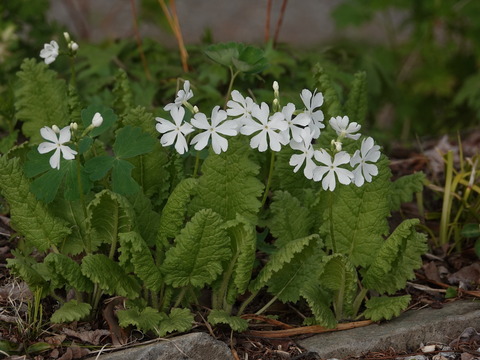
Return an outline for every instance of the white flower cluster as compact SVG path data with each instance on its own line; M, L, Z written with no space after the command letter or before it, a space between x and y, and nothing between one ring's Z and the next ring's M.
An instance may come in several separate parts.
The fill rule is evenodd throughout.
M323 113L319 108L323 103L323 94L304 89L300 95L304 108L298 111L293 103L289 103L280 109L278 98L278 82L274 83L274 106L280 110L271 112L269 106L264 102L257 104L249 97L244 97L239 91L233 90L226 110L221 110L219 106L213 108L210 119L188 102L193 96L189 81L185 81L183 89L178 91L175 101L165 106L164 110L169 111L173 121L158 117L156 128L162 135L160 141L163 146L174 145L177 152L183 154L188 150L187 135L199 131L189 142L197 150L204 149L210 141L214 152L218 154L228 149L228 142L225 136L235 136L239 134L250 136L250 147L264 153L269 148L273 151L280 151L282 147L287 145L301 153L292 155L289 162L296 172L304 165L303 172L308 179L322 182L323 189L333 191L337 181L345 185L352 183L359 186L372 181L372 176L378 175L378 167L374 164L380 157L380 148L370 136L362 140L361 148L352 155L342 150L342 142L346 139L358 140L361 126L354 122L350 122L347 116L332 117L328 123L335 131L338 137L331 141L331 149L314 149L314 143L320 136L325 126ZM194 115L190 122L184 121L186 106Z
M44 44L44 48L40 52L40 57L44 59L45 64L50 64L54 62L60 53L59 47L58 43L54 40L49 43ZM79 47L77 43L71 40L70 36L68 32L64 32L64 37L67 43L68 48L70 55L75 55Z

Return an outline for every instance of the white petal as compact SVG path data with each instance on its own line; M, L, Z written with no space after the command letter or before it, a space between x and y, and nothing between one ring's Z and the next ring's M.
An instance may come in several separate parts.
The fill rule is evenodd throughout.
M53 155L50 157L49 162L51 167L59 169L60 167L60 148L57 148Z
M294 166L295 166L294 170L292 171L297 172L305 160L305 156L302 154L295 154L293 155L292 155L289 161L289 165Z
M266 133L267 132L263 131L251 138L250 145L253 149L259 148L257 149L261 152L267 151L266 150L268 146L267 143Z
M327 166L331 166L332 164L332 162L331 155L323 149L319 150L315 150L314 155L315 159L321 163L325 164Z
M314 181L318 181L322 180L322 179L326 173L330 171L330 169L326 166L318 166L314 168L313 173L313 179Z
M74 156L78 153L76 151L67 146L62 145L60 148L64 159L68 160L72 160L76 157Z
M41 142L38 147L38 151L40 154L44 154L49 152L57 148L57 145L53 143L49 142Z
M185 138L183 135L179 134L177 138L177 140L175 144L175 148L179 154L183 154L188 150L188 146Z
M310 101L312 97L312 95L311 91L307 89L303 89L300 95L301 98L304 104L307 109L311 109L311 103Z
M165 133L172 131L175 129L175 125L171 122L167 120L158 118L156 119L160 119L160 123L156 124L156 129L158 132L162 134Z
M311 101L311 109L314 109L320 107L323 103L323 94L321 93L316 93Z
M220 154L223 151L227 151L228 147L228 141L224 138L215 133L213 133L212 136L212 147L213 149L216 154Z
M66 126L60 130L59 139L59 143L62 144L70 141L71 137L70 126Z
M329 171L323 179L322 184L323 189L325 190L330 189L328 190L333 191L335 188L336 184L335 180L334 171Z
M210 136L210 132L208 131L206 131L196 135L191 141L190 144L195 144L195 147L193 147L197 150L201 150L203 149L207 146Z
M207 119L206 115L203 113L198 113L194 115L194 116L191 120L191 125L198 129L203 129L205 130L210 128L211 126Z
M160 141L162 145L164 147L172 145L174 143L178 133L173 131L171 132L166 133L161 137Z
M44 128L43 126L40 130L41 135L44 139L54 143L58 143L58 140L57 135L50 127L46 126Z
M336 175L337 174L339 182L345 185L351 184L350 183L354 176L351 171L341 168L336 168L335 171Z
M350 155L345 151L341 151L336 154L335 155L334 159L333 164L335 167L339 165L349 163L350 161Z

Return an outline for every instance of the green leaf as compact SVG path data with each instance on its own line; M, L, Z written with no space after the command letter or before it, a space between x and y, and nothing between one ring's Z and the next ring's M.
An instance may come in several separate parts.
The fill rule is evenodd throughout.
M260 72L268 66L268 62L264 55L263 51L253 46L241 44L242 43L228 42L230 43L217 44L209 46L205 51L205 54L212 60L224 66L232 68L235 67L238 71L252 74Z
M461 231L461 235L466 238L473 238L480 237L480 224L469 223L464 225Z
M60 127L67 125L70 121L68 106L67 89L65 81L59 77L55 71L48 69L47 65L42 62L38 63L33 59L25 59L20 67L21 71L17 73L18 79L17 85L15 89L15 96L16 118L23 122L22 131L25 136L30 137L32 143L38 143L42 141L40 130L43 126L52 126L54 123Z
M158 244L168 244L167 240L175 238L179 233L183 226L185 221L185 215L189 201L199 181L191 177L183 180L178 184L170 195L165 206L164 207L161 214L158 236Z
M367 87L366 72L363 71L355 73L353 82L351 85L351 89L347 101L345 105L345 109L346 113L349 118L350 122L355 122L359 124L364 123L366 118L368 108L368 104L367 93L368 95Z
M304 289L318 283L323 269L321 262L325 254L320 250L321 246L318 235L314 234L307 237L311 239L310 243L303 248L302 251L295 253L290 261L286 263L276 272L272 275L268 282L268 291L272 294L278 297L281 302L297 302L304 291Z
M163 336L174 331L182 332L190 330L194 321L194 317L189 309L172 308L169 315L163 319L160 325L158 333L159 336Z
M258 170L258 166L248 158L249 148L247 144L240 139L231 138L229 142L229 147L228 151L219 155L210 154L201 167L203 174L199 180L197 195L192 201L191 209L196 210L209 208L222 216L224 220L235 220L237 212L252 222L256 222L257 213L261 205L258 198L262 195L263 185L257 178Z
M127 125L119 130L116 134L116 138L113 149L117 158L126 159L150 152L153 148L156 141L149 133L145 132L140 128Z
M348 313L353 303L357 290L357 271L351 262L344 256L340 254L335 254L325 258L322 275L320 277L319 282L323 288L331 290L335 292L335 296L343 300L341 300L344 305L343 313Z
M133 178L131 174L134 167L134 165L129 162L125 160L120 159L116 159L113 164L112 173L112 190L117 193L123 195L129 195L137 193L140 189L140 187L136 181Z
M81 110L81 116L83 125L86 129L91 124L94 116L97 112L100 113L103 119L102 125L91 130L89 134L90 137L94 137L99 135L106 131L110 127L114 124L117 119L117 115L113 111L112 109L105 106L96 104L91 104L88 108Z
M30 189L35 196L40 200L48 204L53 201L57 194L60 186L65 176L67 171L64 165L59 169L53 169L51 168L45 173L39 177L32 181Z
M151 252L147 245L140 235L136 232L132 231L127 233L119 233L120 246L119 250L122 254L127 253L134 268L135 273L143 282L145 287L153 291L160 291L163 284L163 277L159 269L156 265Z
M30 289L34 289L38 287L45 289L48 289L49 285L46 280L38 270L38 264L36 260L28 254L28 256L23 255L20 251L16 250L12 250L13 258L7 259L7 266L10 270L11 273L16 275L26 282Z
M377 253L373 262L364 274L362 284L368 288L376 291L382 293L394 294L396 291L405 287L407 281L416 277L413 270L422 266L422 262L421 255L427 252L426 235L416 232L415 227L420 221L417 219L410 219L402 222L384 242Z
M238 43L232 42L227 43L222 43L208 46L204 51L207 56L212 60L218 63L227 67L232 67L233 65L232 59L238 58L245 47L245 45Z
M85 163L85 170L89 175L89 176L92 181L96 181L102 179L110 170L113 166L115 159L112 157L107 155L98 156L90 159Z
M400 315L402 311L406 309L410 303L411 297L409 294L404 296L390 297L385 296L381 297L373 297L366 301L365 305L366 309L363 314L365 318L374 321L389 320Z
M69 257L58 253L50 253L44 260L44 262L50 270L53 275L58 278L64 280L56 287L61 287L66 285L78 291L93 292L93 285L91 281L83 275L79 264Z
M313 75L316 86L318 92L322 92L324 99L324 106L322 110L324 112L326 120L332 117L344 115L341 106L338 94L331 82L330 78L320 64L316 64L313 71L314 73Z
M119 320L119 324L123 329L131 325L135 326L138 329L145 332L152 331L158 331L161 322L167 318L167 315L151 307L148 306L141 309L135 308L137 307L117 311L116 314Z
M31 354L39 353L43 352L47 350L50 350L54 348L54 345L44 342L37 342L31 345L26 348L26 353Z
M278 248L292 240L305 237L312 233L312 228L314 224L313 213L308 209L302 206L299 200L288 193L284 191L276 191L274 195L273 201L270 208L272 213L272 217L268 222L268 226L273 236L276 238L275 244ZM295 217L291 215L295 213Z
M211 284L223 271L222 263L228 261L231 255L230 240L222 226L222 221L221 217L210 209L199 210L176 238L174 246L167 251L165 260L161 268L165 278L165 283L169 284L175 287L192 286L202 288L207 284Z
M337 321L334 314L331 309L331 303L332 299L331 294L324 291L319 284L316 284L312 286L305 286L302 290L301 296L306 300L308 305L314 316L316 324L329 328L333 328L337 325Z
M392 183L391 191L389 195L391 204L390 205L391 211L399 211L402 203L408 202L412 201L413 194L419 192L423 191L423 186L425 179L425 174L422 172L416 172L416 173L400 177L399 179Z
M312 235L302 238L296 239L287 243L270 256L269 260L262 269L256 278L249 287L252 292L259 291L264 286L265 286L275 273L281 270L287 264L291 262L295 255L302 252L310 243L318 238L318 235Z
M24 236L29 243L40 251L44 251L48 249L53 245L59 245L71 231L66 222L52 215L44 204L38 201L30 191L30 184L28 180L24 175L17 159L8 160L6 156L0 157L0 191L10 206L11 226L18 232Z
M322 199L325 206L323 213L323 222L320 228L320 234L325 236L327 245L331 248L335 245L334 252L343 254L348 257L355 266L368 266L373 260L376 252L380 247L383 241L382 235L387 234L389 229L387 218L390 214L390 204L389 200L390 190L390 172L387 159L383 158L377 162L379 173L371 183L365 183L361 188L354 185L338 187L335 192L323 193ZM332 206L331 212L333 223L330 222L330 210L328 206ZM331 233L332 228L334 239Z
M156 130L155 127L156 122L153 113L148 112L146 108L141 106L136 107L128 110L125 115L122 119L122 123L126 126L130 126L139 128L143 130L144 132L149 134L153 138L157 138L159 134Z
M229 325L233 331L242 332L248 329L248 321L237 316L233 316L223 310L214 310L216 309L210 311L210 313L208 316L208 322L212 325L216 325L221 323Z
M153 206L152 203L148 197L141 193L137 193L128 197L127 198L131 205L135 213L137 229L139 233L149 247L153 247L156 243L157 238L160 219L160 214L153 210Z
M96 284L106 293L110 295L117 295L126 297L129 299L134 299L138 297L141 288L136 279L132 275L127 275L121 266L103 254L89 254L82 259L81 269L83 274Z
M71 300L64 304L51 315L50 321L53 323L63 323L77 321L81 320L89 315L92 308L90 304L86 303L80 303L76 300Z
M113 106L115 110L118 114L123 114L130 110L133 105L133 96L132 91L129 85L128 76L124 69L119 68L115 77L115 83L112 92L114 96L114 102Z

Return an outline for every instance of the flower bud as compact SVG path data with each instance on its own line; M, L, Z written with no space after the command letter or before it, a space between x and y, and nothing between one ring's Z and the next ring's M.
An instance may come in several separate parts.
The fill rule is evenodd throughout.
M72 51L76 52L77 51L79 47L77 43L72 41L72 42L69 43L69 47L70 47Z
M92 120L92 123L93 127L97 127L101 126L103 122L103 118L100 113L96 112Z
M279 90L279 85L277 81L274 81L273 84L273 88L274 92L278 92Z
M60 133L60 130L58 126L57 125L53 125L52 128L53 131L58 134Z
M64 32L63 34L65 39L67 43L70 43L71 39L70 36L68 32Z
M195 105L193 108L194 115L195 114L199 112L199 108Z
M70 126L71 130L76 131L78 128L78 124L76 122L72 122L71 124L70 122Z
M342 149L342 143L339 141L332 140L331 143L333 149L334 147L336 152L340 152Z

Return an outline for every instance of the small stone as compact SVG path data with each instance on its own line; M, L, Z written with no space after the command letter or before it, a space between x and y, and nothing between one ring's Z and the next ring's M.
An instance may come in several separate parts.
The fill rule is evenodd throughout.
M414 355L416 356L401 357L397 357L396 360L428 360L426 359L428 358L423 355Z
M434 352L436 349L436 345L425 345L427 346L423 346L421 349L422 352L427 353Z

